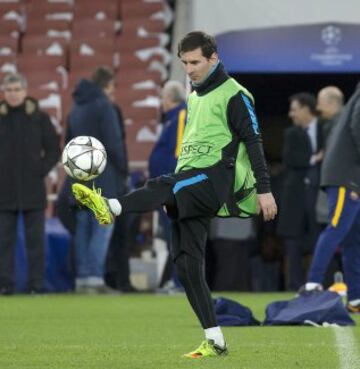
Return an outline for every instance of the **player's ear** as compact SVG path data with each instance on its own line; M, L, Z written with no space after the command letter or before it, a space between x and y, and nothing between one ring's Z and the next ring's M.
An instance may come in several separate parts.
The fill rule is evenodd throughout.
M215 51L210 57L209 60L211 64L215 65L218 61L218 55Z

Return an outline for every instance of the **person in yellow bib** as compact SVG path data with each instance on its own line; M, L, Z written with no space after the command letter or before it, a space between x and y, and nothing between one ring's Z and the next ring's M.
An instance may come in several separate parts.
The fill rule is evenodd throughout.
M152 211L163 205L172 223L172 237L171 252L177 273L190 303L204 330L205 339L197 349L184 356L190 358L225 355L228 351L222 331L217 324L210 292L204 276L205 246L210 219L216 216L227 217L250 217L261 211L265 221L273 219L277 212L277 207L270 189L270 182L265 160L259 126L255 113L253 96L248 90L229 77L218 57L215 38L203 32L198 31L187 34L178 44L178 55L191 82L192 91L188 100L188 113L180 152L175 172L149 180L144 187L118 199L104 199L96 189L92 191L80 184L73 184L73 192L78 201L92 210L99 221L104 223L112 222L115 216L121 213Z

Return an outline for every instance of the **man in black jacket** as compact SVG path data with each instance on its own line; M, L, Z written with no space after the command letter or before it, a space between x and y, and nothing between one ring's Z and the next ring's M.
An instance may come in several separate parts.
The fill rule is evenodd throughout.
M305 289L309 291L322 289L322 281L329 263L338 245L342 243L343 249L342 256L346 282L349 288L348 295L348 310L352 312L360 312L360 207L360 201L359 197L360 191L360 83L355 92L342 111L338 121L332 131L328 140L321 175L321 186L325 187L329 202L329 224L319 237L313 259Z
M4 101L0 102L0 172L2 176L0 184L0 286L1 294L12 294L14 290L14 257L17 225L19 214L22 213L24 220L29 274L28 283L29 292L41 292L44 288L44 212L46 206L46 195L44 179L47 174L56 163L60 154L59 139L51 122L48 115L40 110L36 101L27 96L27 82L21 74L10 74L5 77L3 83Z
M126 192L126 182L123 177L127 175L127 158L123 143L122 133L117 114L112 102L108 99L115 87L114 75L111 69L104 67L97 67L89 79L81 79L73 92L74 103L69 115L66 136L66 143L77 136L87 135L92 136L101 141L105 148L107 155L107 164L103 173L93 181L96 187L101 187L104 194L111 197L116 197L122 195ZM76 224L74 238L76 257L76 291L93 292L101 292L106 291L104 277L106 256L114 225L104 227L95 222L90 212L84 209L76 209ZM89 188L93 183L88 183Z

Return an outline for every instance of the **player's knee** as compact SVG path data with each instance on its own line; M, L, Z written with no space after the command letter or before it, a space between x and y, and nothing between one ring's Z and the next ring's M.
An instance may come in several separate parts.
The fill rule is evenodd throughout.
M175 263L175 268L179 279L182 284L184 284L184 281L185 283L187 278L186 271L186 265L185 254L182 253L176 258Z
M195 280L199 278L199 270L200 266L198 265L199 263L197 260L190 256L185 253L181 253L177 258L175 262L176 271L181 283L184 285L189 281L195 282L197 281Z

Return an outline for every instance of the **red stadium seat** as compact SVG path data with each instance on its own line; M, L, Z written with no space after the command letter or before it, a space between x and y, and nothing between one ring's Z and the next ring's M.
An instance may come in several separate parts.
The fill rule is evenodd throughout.
M67 56L67 48L68 48L66 40L62 38L51 38L46 36L38 35L25 35L22 40L22 52L28 54L48 55L54 53L58 53L61 55Z
M64 56L50 56L46 55L26 54L19 54L17 61L18 69L23 73L30 73L34 71L55 71L59 70L58 67L64 67Z
M82 19L73 23L73 37L80 38L88 38L90 33L92 38L99 37L105 38L110 37L114 37L115 33L115 23L113 20L107 19L100 21L92 19Z
M131 86L127 87L119 86L116 90L115 96L116 100L120 105L121 106L130 106L134 103L133 102L146 99L146 97L151 96L156 96L158 97L160 93L159 89L154 88L152 89L133 89Z
M121 32L123 36L137 34L138 30L141 28L145 30L150 33L157 33L164 32L166 28L165 23L161 20L154 20L147 18L124 18L123 20Z
M132 165L140 166L146 168L147 166L147 162L156 139L156 123L150 125L143 122L142 120L138 121L133 120L131 125L126 126L127 143L129 159Z
M77 20L85 18L102 19L110 19L114 20L117 19L118 13L118 5L116 0L115 1L109 0L105 1L91 0L77 0L74 5L74 11L75 19Z
M26 15L28 19L39 19L37 20L44 19L51 20L55 18L62 17L66 14L73 14L73 8L71 4L67 2L60 2L38 1L30 1L26 6Z
M84 69L95 69L96 67L106 65L113 68L114 62L114 56L112 52L107 54L97 54L89 56L80 55L76 54L71 54L70 59L70 69L72 72L76 72L80 71Z
M31 71L30 73L26 73L25 77L26 77L29 87L33 89L37 89L51 91L60 91L66 86L67 78L59 73L51 71L42 70L40 71Z
M70 30L70 22L65 20L47 20L29 19L27 23L26 30L26 35L40 35L44 36L61 38L70 39L71 35Z
M122 71L137 69L144 71L144 70L148 70L150 65L152 61L158 61L162 63L163 62L163 58L159 55L153 55L149 60L145 61L143 61L136 56L135 53L131 52L127 52L125 53L120 53L119 58L119 66Z
M23 12L23 3L21 2L0 2L0 18L1 20L5 20L11 15L8 13L15 13L19 16L22 16Z
M1 20L0 23L0 35L7 36L19 37L20 33L20 29L19 25L17 21L5 21Z
M16 55L18 51L18 47L19 41L17 37L13 37L9 35L0 35L0 48L1 54L4 54L5 50L7 55L8 51L10 54L8 55Z
M115 42L113 37L105 38L88 38L90 37L84 38L77 38L73 37L70 43L70 53L80 55L82 54L82 49L86 50L87 46L90 53L91 49L95 54L104 53L110 54L108 53L114 53L115 49Z
M155 71L154 72L134 69L135 70L124 70L120 68L116 76L116 79L119 85L123 84L127 85L149 80L154 81L155 84L160 85L161 85L161 77L159 73Z
M161 2L154 2L134 1L123 1L121 5L121 11L122 19L151 17L151 15L164 10L164 4Z
M158 37L147 37L145 38L139 37L134 33L133 35L127 34L126 37L121 36L116 39L116 42L119 49L121 53L126 52L134 51L136 50L154 47L161 46L160 41Z
M17 68L16 59L15 55L0 55L0 72L3 76L8 73L16 71Z
M123 113L125 119L129 119L140 122L145 123L157 122L159 118L160 110L157 108L148 108L150 107L144 108L138 108L134 107L131 105L126 105L122 104L121 106ZM121 100L119 103L121 104Z

